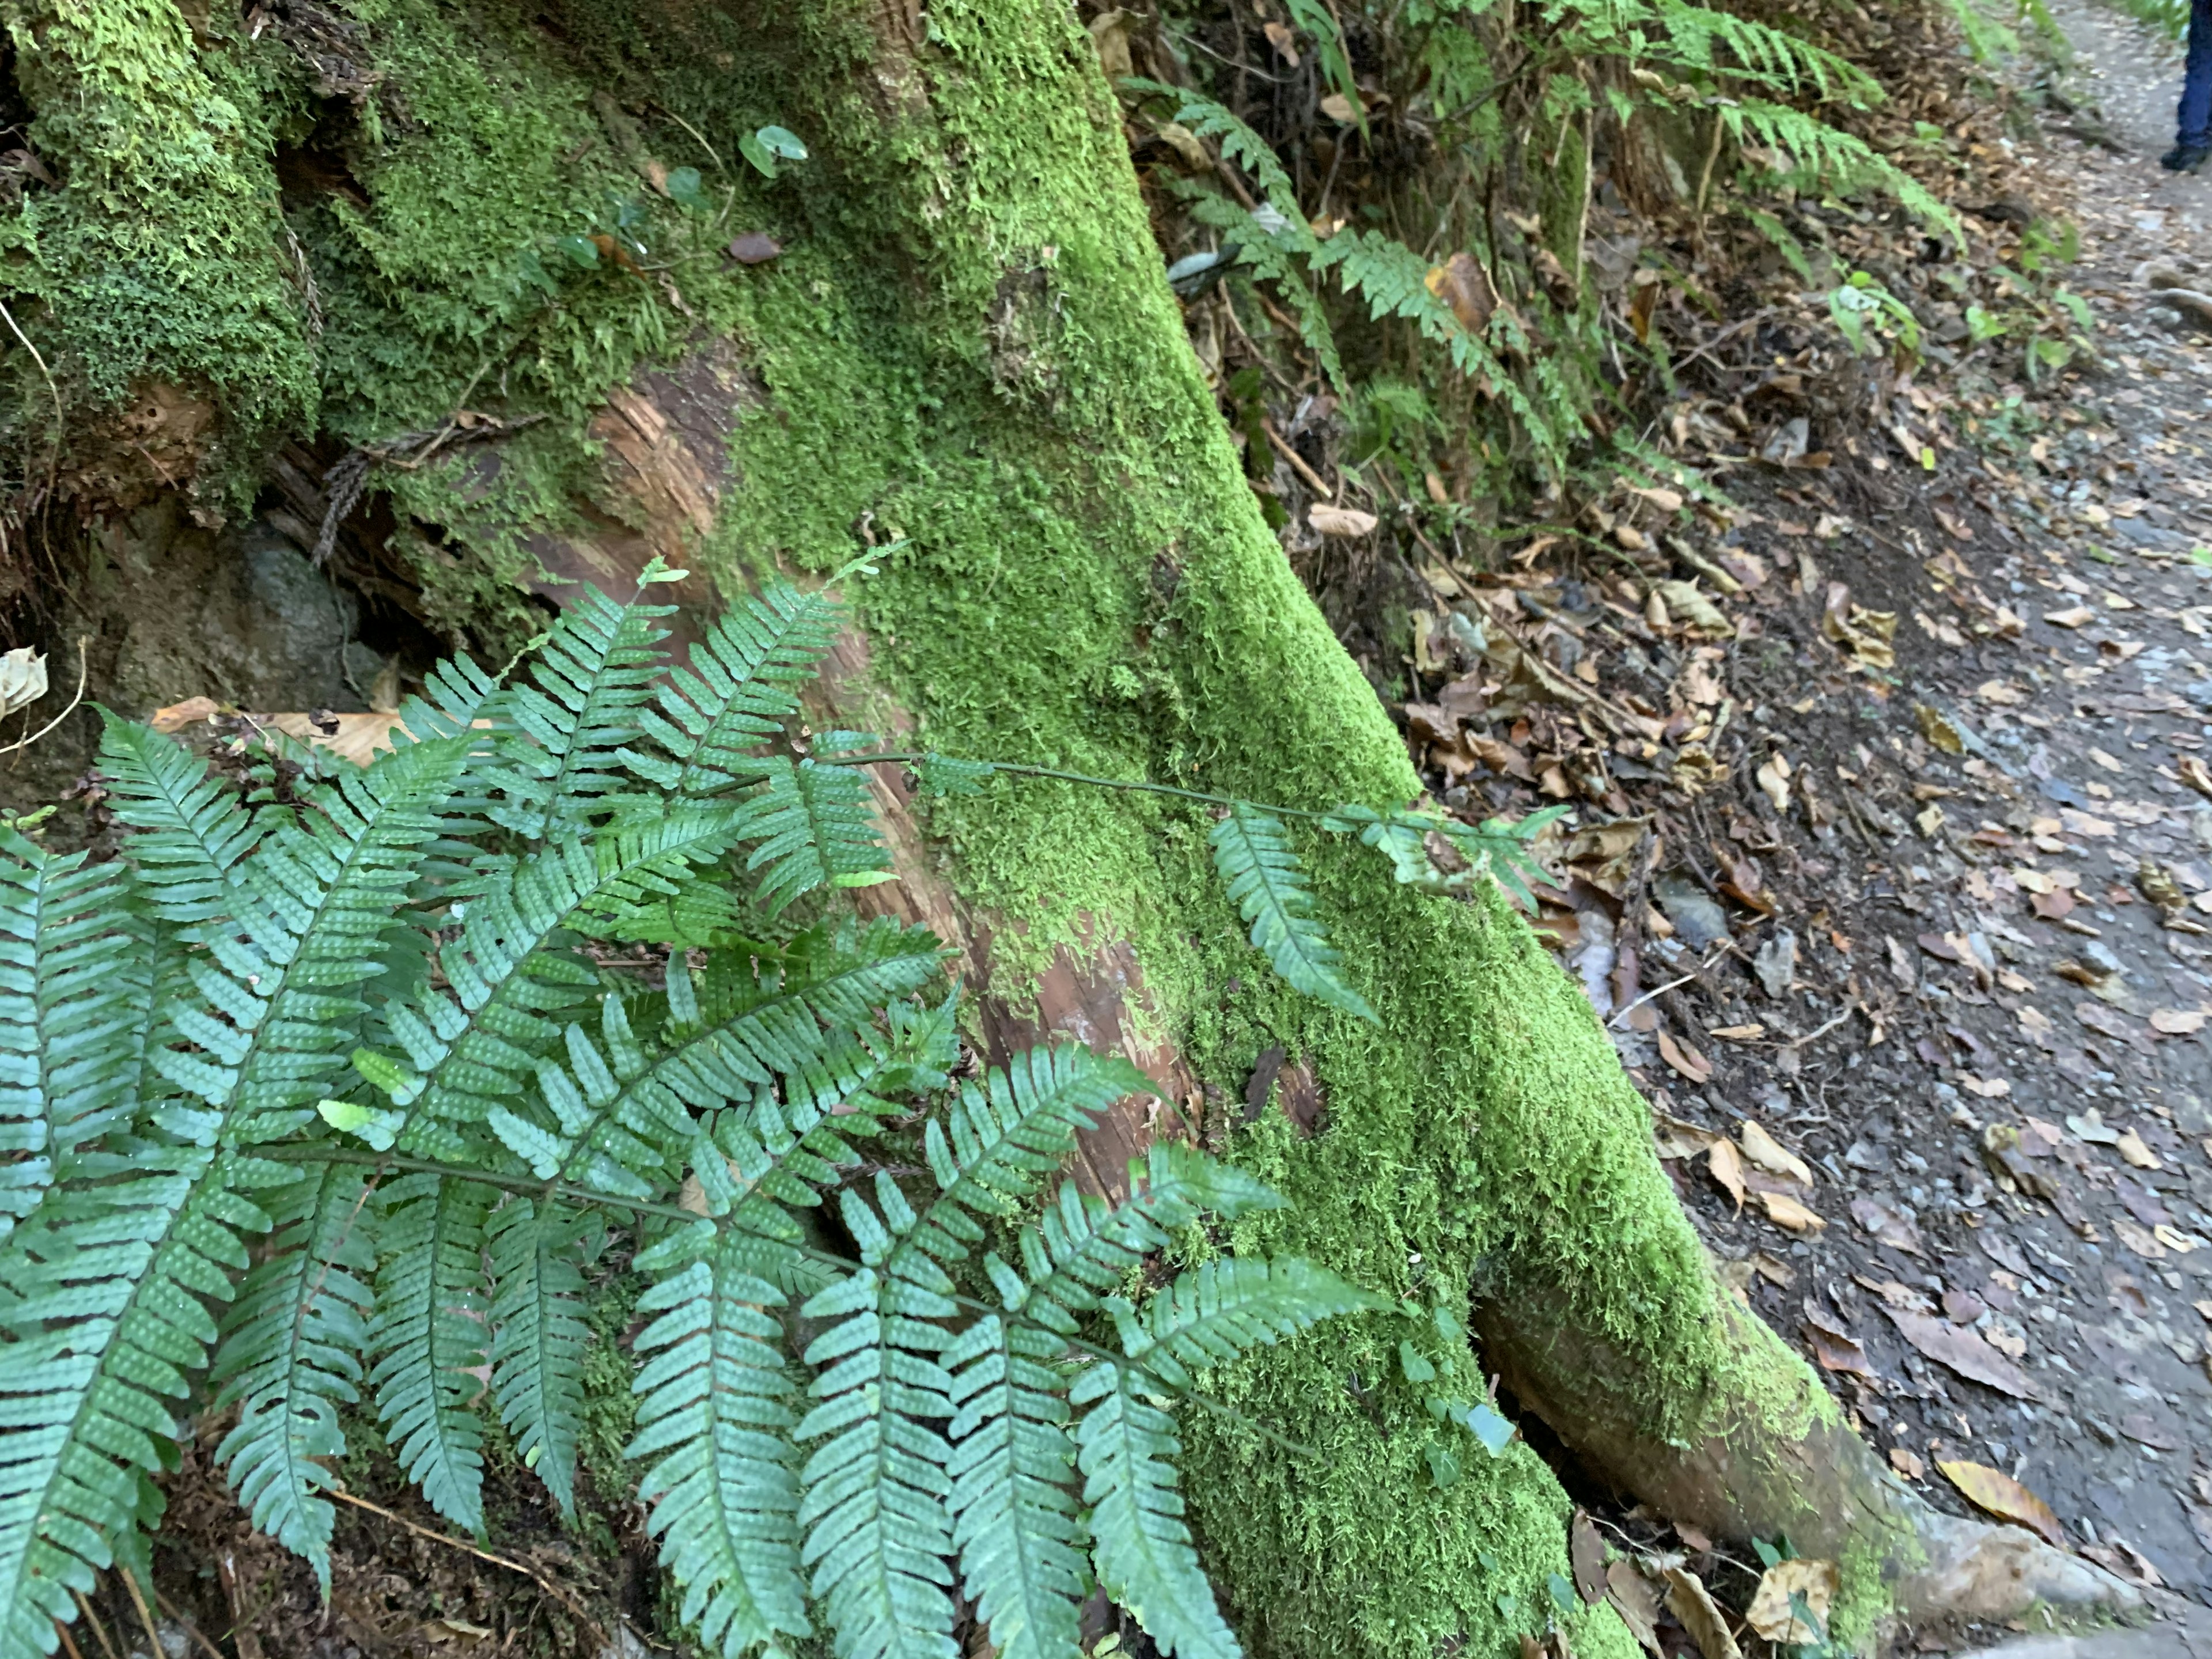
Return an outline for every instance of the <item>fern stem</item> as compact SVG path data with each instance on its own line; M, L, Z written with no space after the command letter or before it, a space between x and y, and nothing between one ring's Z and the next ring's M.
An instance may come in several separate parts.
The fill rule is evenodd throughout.
M333 1163L375 1168L380 1170L430 1173L530 1196L552 1195L691 1224L708 1218L678 1206L604 1193L592 1188L526 1176L503 1176L473 1167L444 1164L431 1159L308 1143L258 1147L255 1156L301 1164ZM1316 1449L1291 1440L1227 1406L1192 1390L1174 1390L1177 1396L1249 1428L1296 1455L1318 1456ZM1121 1367L1146 1370L1140 1362L1073 1336L1058 1335L1068 1349L1093 1360ZM859 1270L860 1264L843 1256L805 1246L791 1246L814 1264L849 1273ZM955 1292L949 1298L973 1314L1018 1320L1021 1316L1002 1307Z
M986 766L994 772L1185 799L1225 808L1257 806L1268 813L1328 823L1340 818L1341 811L1306 809L1249 800L1144 781L1107 778L1029 764L992 761L975 764ZM943 757L924 750L814 757L815 763L823 766L861 766L886 763L915 763Z

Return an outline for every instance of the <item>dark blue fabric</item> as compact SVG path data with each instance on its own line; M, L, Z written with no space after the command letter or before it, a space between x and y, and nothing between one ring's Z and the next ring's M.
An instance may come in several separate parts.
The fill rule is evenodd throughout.
M2212 144L2212 0L2193 0L2188 40L2185 88L2179 103L2178 143L2183 149L2202 149Z

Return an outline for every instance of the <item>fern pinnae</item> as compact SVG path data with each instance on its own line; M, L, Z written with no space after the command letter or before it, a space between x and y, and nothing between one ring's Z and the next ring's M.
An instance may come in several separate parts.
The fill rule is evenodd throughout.
M143 1022L149 931L129 913L124 866L88 863L85 854L54 855L12 829L0 826L0 1242L70 1169L76 1149L128 1114L135 1102L137 1045L131 1036Z
M803 1358L820 1370L809 1391L819 1401L794 1431L800 1442L823 1440L801 1472L802 1564L812 1569L811 1592L827 1604L839 1659L957 1659L951 1571L949 1445L931 1424L952 1418L951 1378L939 1359L951 1341L939 1322L957 1313L951 1283L923 1252L903 1249L921 1220L888 1176L878 1174L875 1209L851 1188L839 1194L844 1222L859 1245L862 1267L811 1297L799 1310L803 1316L838 1321L810 1344Z
M1101 1585L1115 1602L1128 1610L1170 1659L1238 1659L1242 1650L1219 1612L1192 1542L1174 1462L1182 1449L1170 1414L1142 1395L1141 1374L1103 1362L1085 1371L1070 1394L1073 1404L1089 1407L1074 1432L1085 1502L1091 1506L1092 1553Z
M362 1278L374 1266L374 1249L368 1236L368 1193L356 1170L333 1164L312 1171L276 1198L273 1212L277 1228L269 1258L246 1276L215 1359L218 1407L237 1404L240 1417L216 1451L234 1492L258 1528L307 1559L328 1596L333 1509L321 1493L336 1478L325 1461L342 1455L346 1444L336 1407L356 1401L373 1297Z
M1311 893L1280 820L1257 807L1238 802L1214 826L1210 837L1216 866L1251 929L1250 942L1263 953L1279 975L1294 988L1372 1023L1376 1018L1372 1010L1340 975L1338 955L1313 917Z
M87 1590L145 1519L143 1480L172 1466L177 1426L165 1399L183 1402L218 1334L200 1298L228 1296L230 1277L248 1266L237 1232L267 1231L270 1219L244 1194L300 1179L295 1168L205 1147L146 1147L114 1164L110 1180L60 1188L6 1241L0 1273L9 1292L9 1336L0 1346L0 1656L44 1659L43 1634L76 1614L70 1589Z
M688 666L673 668L653 696L659 708L642 708L637 724L662 753L647 756L625 749L622 757L634 771L680 798L709 793L761 772L757 747L780 732L780 721L798 708L797 687L812 675L834 640L842 609L827 589L804 592L779 581L728 611L690 652Z
M742 806L738 827L742 839L757 843L746 859L745 870L757 876L757 900L773 915L805 894L826 887L867 885L891 878L868 799L866 781L857 768L826 765L809 757L796 763L771 755L762 761L763 781Z
M783 1363L781 1325L767 1311L784 1303L783 1291L750 1270L741 1235L707 1231L702 1255L698 1234L678 1235L638 1260L647 1269L692 1256L648 1290L637 1304L640 1314L655 1315L632 1345L646 1359L632 1386L640 1401L630 1459L654 1458L641 1481L639 1498L652 1507L647 1533L660 1539L660 1560L684 1589L681 1618L696 1628L708 1650L738 1659L761 1647L781 1654L782 1638L811 1636L799 1547L799 1486L790 1435L796 1420L784 1402L794 1389Z
M412 1173L396 1179L383 1189L382 1256L377 1280L376 1316L367 1337L377 1416L401 1466L436 1512L474 1535L483 1534L481 1426L471 1402L483 1389L477 1374L486 1364L489 1311L483 1292L482 1257L486 1191L478 1184Z
M481 774L498 795L487 810L494 822L532 841L545 841L561 826L581 826L625 781L619 752L639 735L638 720L661 661L654 643L665 635L653 623L672 607L617 604L587 585L563 613L532 662L529 683L511 686L504 708L516 730L501 739L497 760Z
M547 1487L565 1518L574 1519L574 1473L584 1409L582 1366L590 1334L580 1312L584 1281L580 1262L586 1217L552 1196L509 1199L493 1212L486 1229L493 1279L492 1386L503 1423L513 1434L517 1450Z
M963 1580L1001 1659L1065 1659L1081 1652L1079 1604L1085 1591L1088 1535L1071 1482L1075 1455L1065 1400L1064 1343L1050 1331L991 1314L975 1322L946 1352L942 1362L954 1376L948 1396L957 1409L947 1431L953 1450L946 1470L953 1484L947 1500ZM1010 1312L1019 1312L1018 1293L1009 1298Z

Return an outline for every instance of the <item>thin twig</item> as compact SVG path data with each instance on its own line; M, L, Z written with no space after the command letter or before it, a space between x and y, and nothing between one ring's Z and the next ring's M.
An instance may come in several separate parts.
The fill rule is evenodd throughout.
M128 1568L118 1564L117 1570L141 1619L151 1645L151 1659L162 1659L164 1651L155 1621L134 1576Z
M73 1594L83 1617L94 1631L107 1659L118 1659L117 1651L104 1626L88 1600L81 1590L72 1590Z
M706 151L718 171L726 171L724 162L714 148L698 130L679 114L665 105L657 105L663 113L689 133Z
M55 1619L53 1622L56 1632L70 1659L82 1659L82 1656L70 1634L66 1625L61 1619Z
M1279 433L1271 421L1263 418L1262 426L1269 442L1305 483L1318 494L1332 501L1335 499L1336 495L1310 465L1300 457L1288 441Z
M88 636L80 636L78 642L80 662L80 673L76 692L68 706L57 716L39 731L0 750L0 754L12 754L27 747L38 741L54 729L73 712L82 701L87 684L87 669L86 649Z
M50 467L47 489L50 495L58 471L58 459L66 421L57 383L44 357L21 329L5 304L0 302L0 319L4 319L11 331L33 358L48 384L57 417L57 428L53 444L50 452Z
M327 1496L377 1515L422 1537L454 1548L486 1562L526 1577L577 1617L604 1645L607 1641L606 1631L579 1603L556 1584L527 1565L481 1548L445 1533L419 1524L371 1502L333 1487L325 1489Z
M227 1659L216 1646L177 1605L161 1591L157 1583L152 1586L156 1601L208 1655L210 1659Z

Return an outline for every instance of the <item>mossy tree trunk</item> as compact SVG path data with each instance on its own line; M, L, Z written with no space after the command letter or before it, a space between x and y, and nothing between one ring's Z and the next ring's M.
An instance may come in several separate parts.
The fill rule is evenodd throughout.
M823 570L885 544L825 697L843 722L913 734L933 748L1307 805L1403 804L1419 788L1401 742L1266 530L1162 277L1110 91L1066 0L819 1L728 10L605 0L520 16L416 0L365 0L311 53L295 5L289 52L125 0L9 1L35 139L68 169L26 232L27 315L72 408L61 450L118 453L115 390L177 385L218 411L208 441L161 452L205 512L251 519L259 474L242 452L310 404L288 366L315 356L326 453L434 427L456 407L547 417L501 441L379 475L434 624L490 638L519 584L632 575L654 551L693 569L696 600L769 567ZM1148 1135L1204 1133L1283 1188L1293 1207L1243 1225L1238 1245L1313 1255L1376 1291L1474 1320L1467 1374L1496 1373L1602 1477L1719 1533L1778 1533L1844 1565L1847 1629L1862 1635L1893 1607L2011 1611L2037 1594L2089 1600L2111 1588L1991 1530L1938 1522L1851 1437L1816 1377L1721 1287L1651 1151L1648 1115L1588 1007L1508 904L1421 896L1358 848L1307 845L1326 924L1378 1025L1302 1001L1269 975L1211 874L1203 814L1155 798L1027 781L921 809L881 778L906 880L882 893L962 945L994 1047L1060 1030L1138 1057L1168 1100L1103 1132L1085 1176L1104 1186ZM1447 1436L1401 1372L1401 1319L1376 1320L1269 1352L1212 1385L1229 1404L1316 1449L1297 1456L1228 1420L1187 1422L1193 1509L1232 1620L1255 1651L1288 1655L1503 1653L1547 1611L1547 1575L1567 1572L1568 1498L1526 1443L1492 1462L1462 1437L1448 1486L1428 1455ZM117 132L80 112L88 85L123 111L149 94L68 59L98 51L99 28L58 25L86 9L142 43L166 120L202 122L209 164L74 203L115 160ZM119 331L79 255L103 236L125 276L173 288L167 337ZM252 245L233 269L133 252L174 197ZM649 255L566 270L553 238L601 223L629 199ZM798 130L814 155L769 183L735 167L736 137L768 120ZM1602 1604L1571 1621L1577 1653L1626 1657L1634 1644ZM678 157L705 167L713 224L657 193ZM22 368L14 430L32 455L49 386ZM748 266L714 251L744 230L772 232L781 257ZM245 174L258 218L229 209Z

